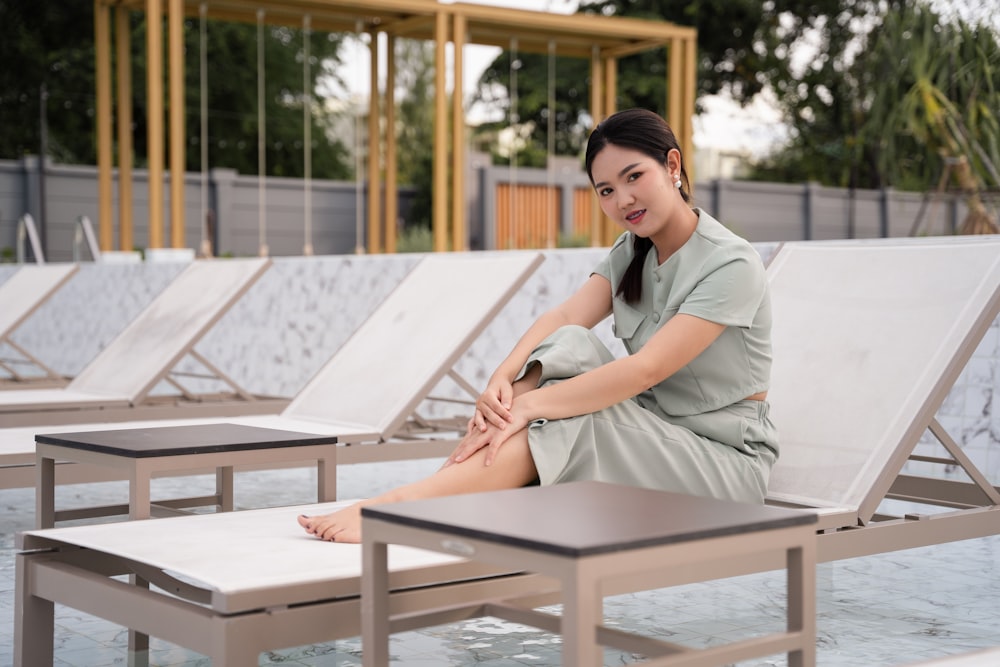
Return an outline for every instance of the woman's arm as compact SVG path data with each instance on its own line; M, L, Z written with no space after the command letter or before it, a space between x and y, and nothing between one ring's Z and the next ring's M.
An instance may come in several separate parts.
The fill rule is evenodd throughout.
M539 418L558 419L592 413L631 398L665 379L685 366L709 346L726 329L723 325L686 314L681 314L674 317L650 338L640 351L632 355L618 359L564 381L521 394L511 408L509 423L500 428L491 425L481 433L470 434L449 458L448 464L461 462L477 450L488 446L484 464L490 465L500 447L511 435L523 429L532 421Z
M534 349L548 336L562 326L573 324L591 328L611 314L612 295L609 280L594 273L575 293L562 303L539 317L522 336L512 350L491 376L487 388L477 401L477 409L472 421L482 431L488 423L503 428L510 419L510 409L512 402L512 383Z
M688 364L709 346L725 329L724 325L686 314L679 314L670 319L638 352L603 365L575 377L525 394L519 398L515 408L519 418L527 422L540 418L559 419L595 412L633 397L664 380Z

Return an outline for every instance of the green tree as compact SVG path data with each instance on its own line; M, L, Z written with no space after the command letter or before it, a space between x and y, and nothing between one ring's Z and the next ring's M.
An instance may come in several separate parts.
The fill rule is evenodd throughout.
M0 41L0 158L15 159L27 154L39 154L43 119L42 91L46 95L44 121L48 126L48 155L60 162L94 162L95 151L93 134L94 92L93 4L36 2L32 0L3 0L0 4L0 25L4 26L5 35Z
M503 51L482 74L472 103L503 114L499 120L484 123L476 130L476 141L487 146L496 162L508 162L510 156L500 154L500 148L495 139L499 132L513 125L528 129L520 134L527 143L517 151L516 161L519 166L544 167L548 144L549 114L554 112L555 136L553 142L555 155L575 155L580 153L585 142L589 120L588 111L590 63L584 59L544 54ZM514 96L517 100L517 115L511 118L510 110L511 100ZM549 85L555 85L554 106L549 103ZM515 78L517 83L516 96L512 95L510 84ZM549 77L550 65L555 74L554 78ZM516 78L510 75L516 69Z
M6 0L0 3L0 23L11 32L0 44L0 158L15 158L39 151L41 140L41 90L47 91L45 114L48 131L48 156L61 163L95 164L96 158L94 123L96 95L93 2L52 3ZM257 26L211 21L207 23L209 167L231 167L245 174L257 174ZM266 166L269 175L301 176L303 172L303 50L302 29L268 25L264 31L265 65ZM200 86L199 82L200 28L198 19L185 20L186 168L200 170ZM147 152L145 14L131 13L133 104L133 142L137 166L144 166ZM345 148L330 130L332 114L314 100L312 172L316 178L345 178L352 174ZM310 42L312 89L323 79L336 76L341 36L314 32Z
M430 229L432 216L434 119L434 43L400 38L396 43L396 61L398 65L396 77L397 90L403 94L397 105L397 125L395 129L397 139L398 163L398 182L416 187L416 192L407 221L408 225Z
M805 83L807 87L821 83L820 70L839 66L825 54L839 52L852 35L851 27L869 11L874 2L854 0L697 0L686 4L665 0L583 0L577 11L581 13L665 21L696 28L698 48L697 95L726 94L744 105L770 86L780 91L799 91L802 83L791 57L803 42L818 42L817 58L807 67L816 83ZM585 140L589 120L589 63L583 59L557 58L555 154L578 154ZM665 51L657 48L619 60L617 107L646 107L665 115ZM529 127L533 150L544 155L547 144L547 55L523 54L513 60L518 73L516 121ZM482 75L475 98L510 117L511 52L505 50Z
M210 21L206 24L208 100L209 167L230 167L244 174L258 174L258 89L257 66L258 30L256 25ZM300 177L304 175L304 131L302 106L306 99L303 83L304 34L301 29L281 26L265 26L262 32L264 51L265 172L272 176ZM353 176L353 167L346 147L332 132L334 113L322 107L322 100L315 95L317 81L325 77L337 78L341 38L338 34L312 33L310 39L310 70L312 93L312 177L338 179ZM199 20L187 20L185 25L187 97L186 122L189 141L186 159L188 169L200 170L199 130L200 126ZM144 78L136 83L136 151L145 155L146 94ZM139 24L134 44L144 45L144 26ZM134 54L140 72L145 68L145 55L144 51Z
M947 20L924 3L891 3L883 16L878 33L869 33L864 58L858 60L858 82L865 86L878 76L884 84L862 95L859 89L857 113L864 118L859 128L858 143L874 147L873 158L877 168L891 184L909 189L926 190L954 185L965 194L969 215L961 231L967 233L999 233L995 211L989 211L982 192L1000 188L1000 35L983 23L973 25L958 17Z
M758 168L754 177L769 180L811 180L832 185L874 188L887 186L927 192L951 186L964 192L970 213L962 232L999 232L983 192L1000 188L1000 118L1000 35L984 22L970 23L957 14L945 17L924 2L901 1L889 3L860 27L854 39L833 59L842 65L824 72L824 84L812 83L813 95L797 95L798 89L784 90L779 98L792 131L790 143Z

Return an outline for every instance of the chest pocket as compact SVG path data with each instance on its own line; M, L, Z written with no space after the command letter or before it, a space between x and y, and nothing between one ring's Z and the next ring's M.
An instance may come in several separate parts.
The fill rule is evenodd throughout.
M616 298L613 303L613 309L614 321L612 327L613 332L616 337L623 340L629 340L633 338L646 318L645 314L629 305L623 301Z

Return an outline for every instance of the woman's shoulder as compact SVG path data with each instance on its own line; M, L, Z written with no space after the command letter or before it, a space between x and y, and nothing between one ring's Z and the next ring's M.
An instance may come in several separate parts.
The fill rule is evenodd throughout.
M626 231L619 235L611 247L607 256L607 260L613 264L626 266L630 263L635 251L632 233Z
M706 247L705 250L714 254L718 253L727 256L733 259L744 258L760 260L759 254L749 241L734 232L705 211L695 208L699 216L699 221L694 234L699 238Z

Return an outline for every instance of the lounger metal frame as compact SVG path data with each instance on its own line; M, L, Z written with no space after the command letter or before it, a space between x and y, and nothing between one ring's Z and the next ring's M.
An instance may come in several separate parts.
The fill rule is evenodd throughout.
M0 388L48 387L65 385L69 380L48 366L24 347L13 340L13 333L56 292L75 275L79 268L76 264L41 264L23 266L0 285L0 312L3 316L0 326L0 346L9 346L18 356L0 359L0 372L8 373L8 377L0 377ZM20 367L32 368L34 372L26 373L19 371Z

